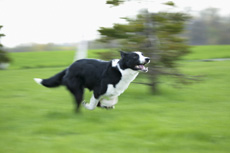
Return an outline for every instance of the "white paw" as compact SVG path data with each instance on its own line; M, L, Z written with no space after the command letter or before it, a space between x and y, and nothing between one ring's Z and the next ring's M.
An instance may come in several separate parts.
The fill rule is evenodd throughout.
M84 107L86 105L86 101L83 101L82 104Z
M82 104L85 108L89 110L92 110L96 107L91 106L90 104L85 102L84 100L82 103Z

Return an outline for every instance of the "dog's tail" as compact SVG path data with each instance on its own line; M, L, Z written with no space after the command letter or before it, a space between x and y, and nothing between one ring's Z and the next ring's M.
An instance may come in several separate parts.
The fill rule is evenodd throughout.
M34 78L34 81L41 85L52 88L53 87L57 87L61 85L62 85L62 80L66 72L66 69L53 76L47 79Z

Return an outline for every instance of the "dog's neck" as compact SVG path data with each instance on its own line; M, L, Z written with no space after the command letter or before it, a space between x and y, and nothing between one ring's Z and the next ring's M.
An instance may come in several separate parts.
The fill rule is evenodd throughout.
M120 59L113 59L112 62L112 67L117 67L119 60Z
M114 67L118 68L118 69L124 77L124 75L135 75L136 76L140 73L137 71L133 70L129 68L126 68L123 63L121 59L116 59L112 60L112 67Z
M118 66L119 64L120 69L124 70L127 69L126 65L124 63L123 59L120 59L117 64Z

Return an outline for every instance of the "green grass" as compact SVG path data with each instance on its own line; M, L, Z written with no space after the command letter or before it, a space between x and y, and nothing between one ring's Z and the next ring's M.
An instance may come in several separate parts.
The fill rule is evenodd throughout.
M190 60L197 60L206 59L223 58L230 58L230 45L220 45L222 46L215 45L212 45L208 46L193 46L191 49L192 53L184 57L186 58L183 59Z
M73 62L75 54L75 51L51 51L49 52L39 51L37 52L24 52L10 53L10 56L13 60L11 64L10 69L22 69L35 68L54 67L66 67L70 65ZM105 51L107 50L101 49L99 50L89 50L88 53L89 58L98 58L98 54L96 53Z
M115 153L119 152L134 153L153 153L151 152L161 153L228 153L230 149L230 96L229 98L230 85L229 81L230 75L230 61L223 61L219 62L182 62L182 70L188 74L197 75L204 75L203 81L177 89L170 86L172 80L165 78L163 83L160 87L160 92L156 95L151 95L148 87L142 85L132 84L126 92L119 97L119 102L114 110L106 110L97 108L93 111L82 109L80 114L75 114L73 111L74 104L70 95L64 87L52 89L42 87L34 83L32 78L37 77L45 77L50 76L62 70L67 62L61 67L50 67L23 69L14 65L10 70L0 71L0 152L13 153L61 153L65 152L90 153ZM47 57L43 64L50 65L50 59ZM49 53L40 52L36 57L41 57L43 53L48 56ZM85 98L87 101L91 96L87 91ZM37 66L35 61L29 64ZM18 57L13 53L16 62ZM23 65L24 60L17 63ZM55 56L54 61L57 60L55 51ZM70 56L65 53L64 57ZM36 56L36 52L32 55Z

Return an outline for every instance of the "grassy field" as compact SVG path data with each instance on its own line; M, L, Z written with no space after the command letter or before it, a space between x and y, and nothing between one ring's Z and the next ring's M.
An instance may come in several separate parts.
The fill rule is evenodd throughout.
M74 59L75 51L55 51L45 52L41 52L37 51L39 52L25 52L11 53L10 56L13 60L10 69L24 69L35 68L54 67L66 67L70 65L73 61ZM96 53L105 51L107 50L99 49L101 50L89 50L88 52L89 58L98 58L98 54Z
M195 46L190 49L192 49L192 53L188 56L184 56L186 57L183 59L190 60L194 60L207 59L224 58L230 58L230 45L225 45L219 46L213 45L211 46Z
M94 111L90 111L83 109L80 114L75 114L73 110L74 104L70 95L64 87L52 89L42 87L34 83L32 78L37 77L45 78L52 75L63 69L72 62L74 53L72 50L68 52L45 52L23 53L12 53L11 56L14 60L14 62L9 70L0 71L0 153L61 153L65 152L70 153L138 153L213 153L228 153L230 149L230 83L230 61L210 62L189 62L181 61L181 68L183 72L194 75L204 75L203 81L179 88L172 88L170 79L164 78L164 82L160 87L160 92L156 95L151 95L148 87L142 85L132 84L126 92L119 97L119 102L114 110L95 109ZM216 46L217 54L214 50L207 54L208 46L193 47L193 53L184 58L187 59L192 59L229 57L229 51L223 47L229 48L229 46ZM90 57L96 57L96 51L90 51ZM89 99L90 95L88 91L84 99ZM214 46L209 46L211 51ZM205 55L202 48L206 48L205 52Z

